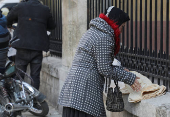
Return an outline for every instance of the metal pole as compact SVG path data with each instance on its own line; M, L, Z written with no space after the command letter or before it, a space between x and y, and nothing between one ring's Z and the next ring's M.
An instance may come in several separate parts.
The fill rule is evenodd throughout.
M161 25L160 23L161 26L161 28L160 32L161 30L160 41L160 57L163 58L163 0L161 0L161 8L160 17L161 15L160 19L161 23L160 21Z
M150 0L150 56L152 56L152 0Z
M125 37L125 32L123 28L122 35L122 51L125 52L124 48L125 44L124 45L125 41L124 43ZM125 9L125 0L123 0L123 12Z
M155 57L157 57L157 0L155 0Z
M115 0L115 7L117 7L117 0ZM127 1L128 1L129 0L127 0Z
M144 49L145 47L144 51L146 56L147 54L147 0L145 0L145 41L144 44L145 42Z
M138 36L137 31L138 31L137 24L138 20L137 22L137 14L138 4L138 0L136 0L135 9L135 51L137 55L138 45L138 37L137 34Z
M169 0L167 0L167 4L166 15L166 51L167 57L165 58L169 59Z
M142 9L143 11L142 6L142 0L140 0L140 54L142 54Z
M133 51L133 0L131 0L131 48L130 49L132 53Z
M127 22L127 32L126 30L127 36L127 51L125 52L128 52L129 48L129 22ZM127 1L127 14L129 14L129 0L125 0Z

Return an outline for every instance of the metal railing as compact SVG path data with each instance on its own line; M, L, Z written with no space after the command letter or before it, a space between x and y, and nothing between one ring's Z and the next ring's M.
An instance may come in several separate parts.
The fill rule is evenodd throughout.
M109 6L114 6L119 8L129 14L131 21L127 22L121 35L121 48L117 58L121 61L123 66L128 68L128 69L137 71L143 74L149 78L152 82L160 85L164 85L167 87L167 91L170 91L170 69L169 50L170 52L169 43L170 45L169 38L170 29L169 24L169 4L170 6L169 0L87 0L87 23L88 25L91 19L99 16L100 13L104 13L105 9ZM89 29L89 24L88 26Z
M46 5L50 8L54 19L56 24L56 26L55 30L53 30L51 35L50 38L50 52L52 56L55 56L62 57L62 0L40 0L42 1L44 5Z

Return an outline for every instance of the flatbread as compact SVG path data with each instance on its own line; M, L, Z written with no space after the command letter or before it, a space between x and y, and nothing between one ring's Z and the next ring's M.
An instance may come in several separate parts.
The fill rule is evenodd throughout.
M156 85L158 84L154 84L145 76L144 76L141 74L135 71L130 71L135 74L137 75L135 76L137 76L141 79L138 79L139 83L140 83L142 88L141 91L137 92L132 89L129 85L125 84L125 87L121 89L122 93L125 94L129 94L128 99L129 102L134 102L132 103L140 102L141 100L153 98L158 96L163 95L166 89L166 87L162 85L163 86Z

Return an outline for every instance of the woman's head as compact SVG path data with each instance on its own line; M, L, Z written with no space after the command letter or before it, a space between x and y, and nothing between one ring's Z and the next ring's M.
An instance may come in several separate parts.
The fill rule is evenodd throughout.
M125 24L125 22L129 21L130 19L127 13L126 13L120 9L113 6L109 7L107 10L106 8L105 14L107 17L115 22L116 22L117 25L119 25L120 32L122 30Z

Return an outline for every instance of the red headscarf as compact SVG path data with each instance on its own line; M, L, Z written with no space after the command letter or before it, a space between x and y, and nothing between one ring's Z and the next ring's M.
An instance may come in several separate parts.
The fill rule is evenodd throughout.
M115 24L117 23L107 17L106 15L102 13L102 14L99 15L99 17L106 21L112 28L114 31L114 38L115 42L114 55L115 55L119 52L120 48L120 40L119 36L120 34L119 25Z

